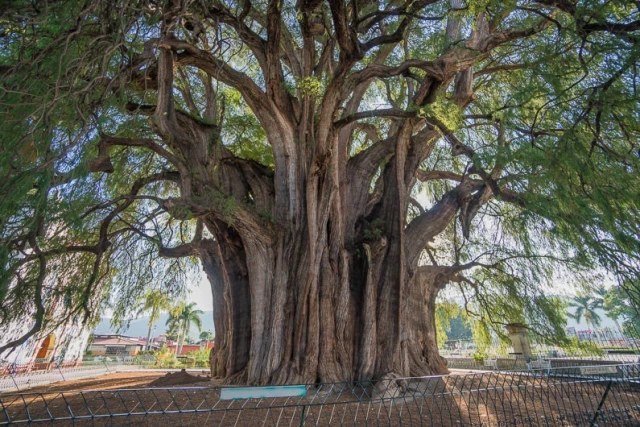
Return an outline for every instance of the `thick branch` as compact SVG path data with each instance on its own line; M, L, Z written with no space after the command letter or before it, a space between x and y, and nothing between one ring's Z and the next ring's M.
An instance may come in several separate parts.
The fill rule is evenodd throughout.
M454 218L464 198L469 196L473 192L478 190L483 184L468 180L463 182L455 188L447 192L437 204L423 214L415 218L406 228L406 235L411 237L407 241L406 255L409 262L410 263L417 259L427 243L444 230Z
M420 181L424 182L432 180L451 180L456 181L461 183L465 176L452 172L448 171L432 170L434 171L417 170L417 177Z
M330 7L337 40L340 48L340 56L342 62L349 58L361 59L363 55L362 49L355 33L349 26L348 19L348 13L346 4L344 0L329 0Z
M159 256L166 258L179 258L197 255L199 251L205 248L209 249L209 254L215 252L210 249L216 246L216 242L210 239L199 239L195 238L191 242L174 247L161 247L159 250Z
M245 74L234 69L205 50L199 49L186 41L175 39L168 39L163 42L173 49L181 51L177 56L176 65L191 65L200 69L220 81L238 90L255 113L260 115L260 111L271 111L266 99L266 94L254 83L252 79Z
M380 117L410 118L416 117L416 113L409 111L393 109L381 109L377 110L365 111L354 113L333 123L336 129L358 120L367 118Z
M177 166L182 164L178 157L161 146L151 139L141 138L123 138L113 137L105 135L101 135L101 140L98 147L99 151L98 158L97 160L109 157L108 151L111 146L140 147L149 149L164 158L172 164ZM95 171L90 166L90 171Z

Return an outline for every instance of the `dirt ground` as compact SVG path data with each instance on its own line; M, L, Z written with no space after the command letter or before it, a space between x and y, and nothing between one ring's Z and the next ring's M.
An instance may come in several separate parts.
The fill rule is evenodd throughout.
M103 375L90 378L52 383L47 385L36 386L26 389L20 391L24 393L52 393L67 392L85 390L103 390L126 389L153 387L179 387L185 385L192 387L219 387L223 385L221 381L208 379L203 381L190 381L170 383L164 382L153 384L157 380L166 378L168 375L164 372L146 372L121 372ZM206 376L210 373L207 369L200 371L188 371L191 376ZM479 372L480 371L458 370L451 370L452 374L460 375ZM12 392L0 393L0 397L4 394L13 394L17 392L13 391Z
M157 389L144 388L166 375L156 372L126 372L89 379L60 383L34 388L29 395L0 395L0 423L29 419L49 423L52 418L56 419L55 425L94 425L98 426L141 425L149 426L164 425L216 426L337 425L366 426L370 425L481 426L573 426L591 425L597 412L597 426L640 426L640 390L631 384L543 379L503 374L466 375L421 379L406 384L403 392L388 389L381 395L372 387L347 387L338 385L309 388L306 397L220 401L220 384L213 380ZM173 374L170 382L180 377Z

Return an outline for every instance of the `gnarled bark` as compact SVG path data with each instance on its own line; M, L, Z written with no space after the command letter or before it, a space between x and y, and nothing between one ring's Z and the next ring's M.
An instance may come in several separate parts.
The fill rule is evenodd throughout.
M393 250L383 237L379 241L364 243L350 250L344 249L332 257L329 245L323 247L318 281L306 290L303 279L308 275L307 254L293 241L280 240L273 246L247 249L239 245L230 250L214 244L199 248L203 265L211 282L214 299L214 318L217 344L211 353L211 370L214 377L223 378L230 383L268 384L323 382L379 378L391 372L404 376L446 373L446 363L437 353L435 329L435 298L444 281L434 275L419 274L407 278L406 326L400 326L401 313L398 282L388 278L398 277L398 262L392 262Z

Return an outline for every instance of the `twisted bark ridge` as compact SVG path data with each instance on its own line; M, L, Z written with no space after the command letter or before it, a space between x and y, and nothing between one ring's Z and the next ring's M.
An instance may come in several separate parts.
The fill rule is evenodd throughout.
M232 383L273 384L366 380L390 374L418 376L448 372L445 360L438 355L434 317L436 296L449 283L462 281L464 270L482 267L480 263L463 263L454 255L445 266L424 249L459 229L468 240L475 216L494 200L521 209L525 203L516 182L521 171L509 168L503 155L486 161L475 152L483 144L505 148L518 132L505 133L498 113L477 114L475 85L491 85L492 78L510 69L526 69L536 64L523 56L509 60L505 50L527 48L527 41L555 32L559 12L568 20L576 10L564 10L560 2L492 2L477 10L459 1L446 2L429 0L390 2L383 9L369 2L336 0L208 2L168 1L150 11L160 16L159 23L150 25L142 45L130 48L120 71L127 81L122 85L105 76L99 83L128 101L117 113L135 125L125 133L103 128L89 171L95 173L118 173L116 158L124 151L148 153L160 166L160 171L135 183L130 193L94 210L110 211L102 225L99 243L79 249L102 256L117 233L132 232L158 244L162 258L198 257L210 282L213 296L216 345L211 354L211 374ZM142 202L156 207L151 215L167 215L174 220L197 223L195 237L170 247L120 215L129 205ZM258 154L244 153L233 144L243 134L237 119L239 107L255 120L262 133L254 136ZM430 203L415 197L422 184L441 189ZM463 139L462 132L482 126L488 130L477 137L491 140ZM440 45L416 47L423 38L438 32ZM581 31L604 32L615 27L584 24ZM164 181L172 184L170 196L152 186ZM238 95L235 107L224 99ZM114 223L128 225L113 232ZM28 259L37 263L39 251Z

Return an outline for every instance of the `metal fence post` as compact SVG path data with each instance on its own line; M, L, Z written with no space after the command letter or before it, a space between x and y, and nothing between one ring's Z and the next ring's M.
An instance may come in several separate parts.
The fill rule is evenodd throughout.
M63 372L59 363L57 363L58 370L61 376L63 381L66 381L66 377L65 379Z
M603 406L609 392L612 384L612 380L608 380L607 386L598 406L598 407L590 424L591 427L595 426L596 424L597 419L600 414L600 411L602 407Z
M15 378L14 373L10 371L9 373L11 377L14 384L15 385L17 390L21 390L20 389Z
M301 416L299 426L302 427L304 424L304 420L306 408L306 405L303 405L301 411Z

